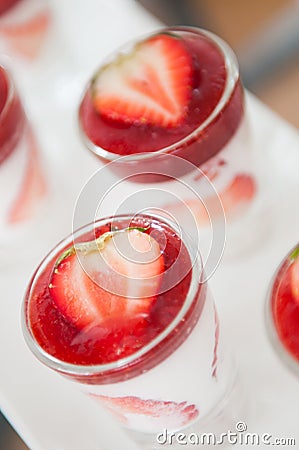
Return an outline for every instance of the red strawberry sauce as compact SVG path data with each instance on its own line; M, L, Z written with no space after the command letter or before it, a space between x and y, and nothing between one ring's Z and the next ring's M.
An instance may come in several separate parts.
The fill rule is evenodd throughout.
M4 108L8 93L8 86L6 77L3 69L1 67L0 69L0 114L2 113L3 109Z
M277 333L283 345L292 355L295 358L299 361L299 304L294 297L292 292L291 277L291 271L292 263L288 258L279 271L272 290L272 299L271 301L273 318Z
M79 115L82 129L92 143L110 152L120 155L128 155L143 152L153 152L175 143L187 136L204 122L212 112L223 94L226 82L227 74L223 55L215 43L200 33L187 31L175 32L180 35L184 42L186 50L192 55L193 67L193 79L192 92L185 118L178 126L165 128L146 124L131 125L112 120L107 120L94 110L89 88L81 104ZM221 112L204 130L195 137L191 138L187 145L178 145L174 152L177 156L181 156L197 165L201 164L221 150L237 129L243 114L243 92L239 79L232 93Z
M0 15L4 13L14 6L14 5L20 1L21 0L0 0Z
M139 322L129 321L121 327L113 323L104 323L89 330L79 330L64 317L52 300L49 287L53 266L59 254L55 254L38 278L30 287L30 293L27 299L27 320L36 341L46 352L60 360L74 364L84 365L103 364L115 361L132 354L155 338L176 316L184 303L190 284L192 272L189 255L181 240L167 225L152 219L138 218L130 222L130 226L149 227L146 231L151 234L164 249L163 253L165 268L171 267L181 250L183 258L172 276L179 277L182 281L168 291L157 295L150 312L149 316ZM192 328L195 324L202 308L202 302L199 298L204 300L204 289L200 285L195 299L181 326ZM178 327L172 332L176 342L171 347L163 342L165 349L165 353L160 360L172 351L185 339L184 333L178 333ZM96 237L110 230L110 223L96 229ZM151 359L151 366L157 364L159 360L157 349L154 348ZM92 240L93 233L83 234L81 241ZM119 228L126 228L128 223L119 222ZM184 337L180 338L180 334Z
M21 135L25 121L25 116L18 96L16 92L17 91L11 92L11 82L4 68L0 67L0 164L4 161L9 154L13 151Z

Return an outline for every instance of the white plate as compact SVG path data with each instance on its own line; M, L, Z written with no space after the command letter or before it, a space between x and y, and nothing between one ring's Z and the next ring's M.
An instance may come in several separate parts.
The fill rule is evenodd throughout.
M37 362L24 344L20 326L20 305L29 278L40 259L53 244L71 231L73 205L83 184L99 165L83 147L78 136L75 113L83 86L94 67L94 61L99 61L107 52L127 39L156 28L157 22L130 0L99 1L91 0L80 2L52 0L67 47L71 50L72 60L51 84L47 77L35 85L30 78L30 68L25 72L16 74L25 97L29 113L49 162L49 173L58 177L61 195L57 195L57 209L53 208L49 215L55 229L26 260L7 267L0 274L1 297L0 308L0 404L3 411L32 450L111 450L115 448L133 450L134 446L123 433L92 400L86 398L69 383ZM267 433L279 438L295 438L299 442L298 420L299 412L299 395L298 382L280 362L272 350L265 331L264 314L264 301L268 283L278 263L299 238L299 210L298 206L299 182L299 134L250 95L248 101L250 118L252 122L258 164L267 173L271 194L268 198L265 210L269 214L267 234L255 249L234 260L224 259L210 282L220 314L222 326L231 346L235 348L241 371L240 376L248 395L247 412L239 420L248 423L248 432ZM59 212L65 204L63 219ZM258 219L264 223L266 213ZM253 228L247 233L256 233ZM60 69L64 66L60 60Z

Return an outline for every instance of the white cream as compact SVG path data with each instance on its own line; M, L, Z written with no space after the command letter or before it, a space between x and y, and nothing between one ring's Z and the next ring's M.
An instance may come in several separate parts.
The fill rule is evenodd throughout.
M168 357L156 366L144 373L125 381L110 384L94 386L90 385L81 385L83 391L94 396L108 396L113 398L128 397L138 397L141 401L148 401L148 409L152 411L148 413L129 410L124 406L118 406L116 417L120 419L122 425L134 431L146 433L158 433L164 428L171 430L177 430L188 426L203 418L214 408L224 395L231 381L231 368L229 359L225 360L223 354L221 332L217 346L216 343L216 332L215 307L212 295L208 292L202 312L197 323L185 341ZM170 405L165 408L165 403L152 404L156 402L174 402L180 406ZM113 399L110 407L109 400L105 399L104 405L113 411ZM215 347L217 347L217 353L216 374L214 360ZM132 404L136 404L135 399ZM182 412L177 412L178 408Z

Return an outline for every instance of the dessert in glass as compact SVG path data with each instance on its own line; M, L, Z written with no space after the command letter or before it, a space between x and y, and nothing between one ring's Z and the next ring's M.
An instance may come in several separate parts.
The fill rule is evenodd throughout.
M226 398L234 382L235 372L230 356L224 352L222 334L215 305L206 283L202 282L204 276L198 249L177 225L158 216L136 214L103 218L78 230L63 241L46 256L32 277L23 303L22 320L25 339L32 352L45 365L79 384L82 390L106 408L122 426L129 430L139 442L155 443L155 435L163 430L175 431L202 423L209 417L212 421L215 410L219 416L219 405L224 406Z
M274 276L269 289L266 305L266 312L267 330L272 344L278 355L297 376L299 375L299 245L298 245L290 251L280 264Z
M203 191L203 199L209 206L215 199L205 195L201 185L203 173L212 181L221 199L228 221L245 216L244 212L252 209L258 190L243 90L239 75L237 60L231 49L222 39L207 31L189 27L170 27L127 45L108 57L94 74L85 91L79 109L79 126L86 146L103 162L114 162L113 169L118 171L119 177L126 177L137 168L158 175L150 177L150 181L162 181L160 176L169 166L168 155L175 155L192 163L194 170L186 174L178 164L175 176L182 178L186 184L196 184L199 192ZM200 225L205 226L205 216L202 203L187 197L185 202ZM167 205L168 211L177 210L177 204ZM147 177L139 178L137 182L148 182Z
M18 93L10 76L4 68L0 66L0 195L1 199L0 216L0 254L4 247L16 240L21 230L30 225L32 221L36 216L42 200L47 195L47 185L41 163L38 145L33 131L25 115Z

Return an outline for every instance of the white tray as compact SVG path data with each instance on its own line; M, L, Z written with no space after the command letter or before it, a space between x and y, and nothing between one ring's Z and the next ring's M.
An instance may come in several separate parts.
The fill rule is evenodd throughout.
M85 397L63 378L44 367L31 355L23 340L20 325L20 306L26 285L36 265L53 244L71 231L73 205L84 182L98 167L98 163L83 147L78 136L75 113L83 86L94 67L94 62L99 61L113 48L128 39L157 27L158 23L132 0L88 1L52 0L71 58L65 66L60 62L61 77L45 90L47 78L36 84L30 79L30 68L15 74L27 104L30 117L37 130L48 164L48 174L56 173L59 186L63 186L56 195L57 206L48 212L54 228L23 263L15 263L2 270L0 277L1 296L0 309L0 407L31 450L111 450L117 448L133 450L135 446L92 400ZM248 94L249 115L252 123L258 164L267 171L271 194L265 214L259 218L262 223L270 213L267 235L254 251L245 253L241 258L232 260L224 259L210 282L220 314L223 329L236 352L240 367L240 375L248 394L247 412L239 420L248 423L248 432L272 434L276 438L295 438L299 447L299 396L298 381L280 362L272 350L265 331L264 314L264 302L268 283L278 263L299 238L299 209L297 205L299 190L299 136L297 132ZM63 218L58 212L64 209ZM35 68L35 74L42 69ZM251 228L248 233L256 232Z

